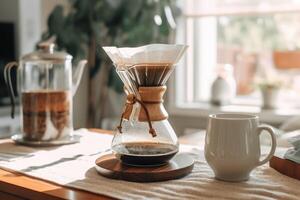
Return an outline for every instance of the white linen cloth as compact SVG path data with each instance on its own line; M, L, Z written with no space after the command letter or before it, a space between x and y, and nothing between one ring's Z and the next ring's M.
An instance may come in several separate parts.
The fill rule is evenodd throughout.
M276 199L295 200L300 198L300 182L296 180L283 175L266 165L259 167L253 171L249 181L238 183L231 183L220 181L214 179L214 174L205 161L203 154L203 147L196 148L192 146L181 145L181 151L188 151L195 159L195 165L191 174L181 179L161 182L149 183L137 183L110 179L100 176L94 168L94 162L101 152L109 149L112 136L104 134L92 133L83 128L74 133L82 136L80 143L58 147L34 148L24 146L16 145L10 140L0 140L0 168L7 169L18 172L69 187L76 188L121 199L168 199L172 200L181 199L267 199Z

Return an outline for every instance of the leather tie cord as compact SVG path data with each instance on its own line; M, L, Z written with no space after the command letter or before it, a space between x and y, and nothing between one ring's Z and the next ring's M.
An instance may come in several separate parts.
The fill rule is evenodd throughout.
M153 136L151 137L156 137L157 135L155 130L152 126L152 125L149 113L147 108L143 102L137 98L132 94L128 94L130 95L127 95L127 101L126 103L124 112L122 113L119 126L117 128L121 134L122 132L122 125L123 119L125 112L128 107L128 105L132 105L136 103L137 102L141 105L145 112L147 117L147 119L149 126L149 133Z

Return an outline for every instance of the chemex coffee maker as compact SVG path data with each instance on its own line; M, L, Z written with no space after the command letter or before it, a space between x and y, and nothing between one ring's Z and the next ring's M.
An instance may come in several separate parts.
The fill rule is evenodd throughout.
M166 83L174 69L177 63L187 49L187 45L153 44L132 48L102 47L113 62L116 68L117 73L124 84L124 90L127 96L125 106L120 118L120 122L116 129L111 147L112 151L111 155L111 161L106 155L99 158L96 162L96 167L100 173L107 176L107 169L122 175L121 179L132 180L132 177L128 176L128 169L132 169L136 168L140 173L144 169L147 174L150 166L152 172L161 167L170 164L170 160L176 155L179 149L179 145L177 137L172 127L168 121L168 114L163 105L163 97L167 88ZM108 164L108 160L116 163L114 164ZM116 168L108 169L110 165Z

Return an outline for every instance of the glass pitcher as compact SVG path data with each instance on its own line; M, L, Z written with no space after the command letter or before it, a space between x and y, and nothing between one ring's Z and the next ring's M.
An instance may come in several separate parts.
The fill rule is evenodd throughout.
M112 143L112 149L116 157L126 164L139 166L160 165L165 163L173 157L178 151L179 145L176 134L172 127L168 121L168 114L163 105L163 96L167 89L166 82L174 69L176 64L186 50L187 46L183 45L152 44L140 47L132 48L102 47L106 52L114 63L118 74L124 84L124 89L127 96L125 107L120 120L120 123L116 130Z
M15 101L15 97L11 81L10 71L13 67L17 67L17 86L20 99L20 106L21 132L24 140L33 141L48 141L60 139L72 135L73 130L72 115L72 97L75 93L79 84L86 61L87 60L81 60L73 74L73 80L72 77L72 56L64 52L58 52L54 51L54 43L40 43L38 51L26 55L22 57L19 63L15 62L8 63L5 67L5 80L10 92L12 108L11 116L14 117Z

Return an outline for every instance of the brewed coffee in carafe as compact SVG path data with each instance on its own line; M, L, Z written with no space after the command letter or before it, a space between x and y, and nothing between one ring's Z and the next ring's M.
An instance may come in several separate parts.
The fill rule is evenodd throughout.
M168 121L168 114L163 105L163 96L167 89L166 82L174 69L176 64L183 54L187 47L183 45L152 44L144 46L133 48L104 47L104 49L114 63L117 72L124 84L124 89L127 96L124 108L120 118L120 122L116 130L112 143L112 149L116 157L120 159L124 164L141 166L158 165L164 164L172 158L178 151L179 144L175 133L172 127Z
M45 139L51 138L51 136L55 134L55 138L59 138L68 134L71 132L72 124L71 116L72 112L72 106L71 102L72 96L71 92L67 90L37 90L35 91L25 91L21 93L22 104L23 122L23 129L24 139L35 141L39 141Z

